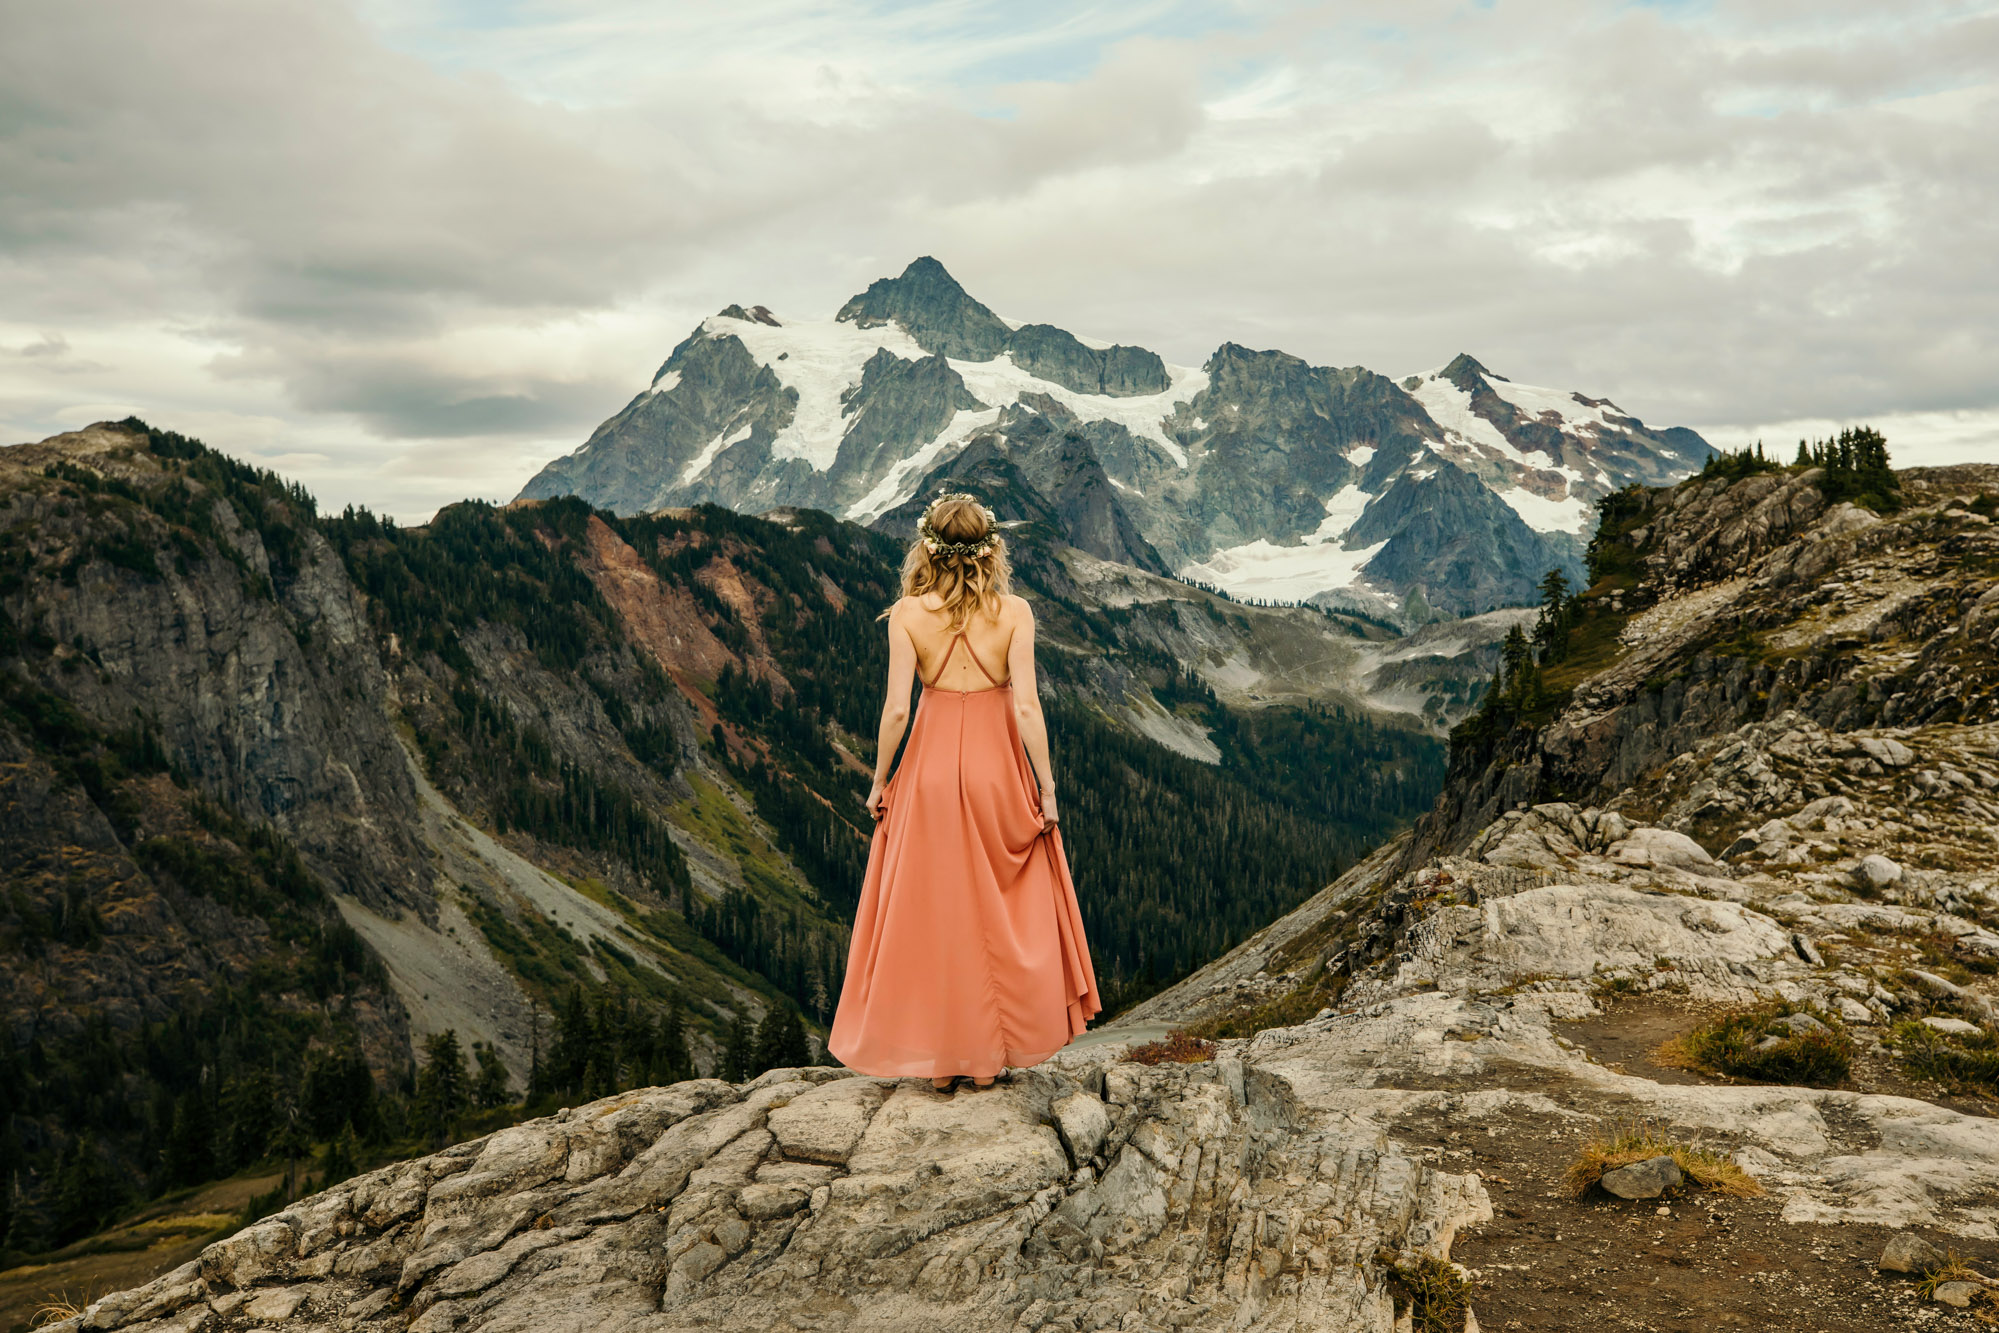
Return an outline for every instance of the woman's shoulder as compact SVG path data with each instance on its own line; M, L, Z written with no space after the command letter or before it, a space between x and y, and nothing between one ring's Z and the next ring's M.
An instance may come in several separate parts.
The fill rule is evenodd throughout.
M1034 618L1031 604L1023 597L1017 594L1007 593L1000 598L1001 612L1002 618L1032 622Z

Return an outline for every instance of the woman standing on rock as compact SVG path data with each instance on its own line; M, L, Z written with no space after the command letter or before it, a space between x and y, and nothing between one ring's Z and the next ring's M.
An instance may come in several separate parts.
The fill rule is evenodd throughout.
M1010 594L1007 551L992 513L967 494L950 494L929 505L903 566L902 596L887 613L890 661L869 810L877 822L829 1049L850 1068L877 1076L924 1076L945 1091L961 1076L987 1087L1005 1067L1034 1065L1064 1047L1102 1007L1060 835L1047 732L1036 690L1033 613L1024 599ZM891 778L888 771L908 724L912 684L919 676L925 684L906 752Z

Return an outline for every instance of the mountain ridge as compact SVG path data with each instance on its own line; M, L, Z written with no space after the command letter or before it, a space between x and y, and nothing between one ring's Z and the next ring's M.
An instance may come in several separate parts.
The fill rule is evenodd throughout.
M806 505L877 524L977 441L1029 460L1052 445L1091 452L1115 491L1108 501L1174 572L1251 598L1342 603L1377 614L1396 614L1412 594L1449 615L1532 601L1533 582L1550 567L1578 577L1597 499L1629 483L1659 484L1685 474L1709 456L1705 441L1681 427L1656 432L1604 400L1516 384L1461 352L1440 370L1393 379L1362 368L1319 368L1286 353L1222 343L1201 367L1174 367L1144 348L1090 342L1047 324L1010 324L972 296L929 255L849 299L831 321L795 320L731 305L676 347L650 385L573 454L551 462L522 488L524 498L576 494L620 514L708 501L749 512ZM1425 481L1460 471L1494 502L1460 499L1450 534L1409 526ZM1356 536L1357 519L1374 514L1365 529L1393 548Z

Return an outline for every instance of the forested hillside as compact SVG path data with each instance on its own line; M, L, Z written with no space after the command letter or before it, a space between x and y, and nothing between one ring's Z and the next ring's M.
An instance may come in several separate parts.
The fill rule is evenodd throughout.
M830 1019L871 828L862 807L886 654L877 614L893 597L899 542L810 510L758 519L711 507L621 518L572 500L450 506L425 527L403 528L360 510L322 516L306 493L183 437L131 422L0 453L0 874L0 982L9 998L0 1075L6 1248L30 1254L85 1234L132 1200L259 1163L305 1162L324 1176L538 1104L709 1070L737 1075L796 1059ZM1059 551L1025 559L1024 590L1049 613L1049 710L1085 920L1112 1005L1200 964L1304 897L1429 802L1441 777L1441 747L1427 735L1323 706L1232 710L1161 648L1156 630L1061 583ZM1220 762L1197 762L1131 730L1133 699L1210 743Z

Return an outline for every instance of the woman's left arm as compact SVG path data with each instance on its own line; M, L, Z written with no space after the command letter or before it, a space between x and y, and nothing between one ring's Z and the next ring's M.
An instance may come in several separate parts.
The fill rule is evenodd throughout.
M886 694L879 725L876 762L872 787L866 799L867 810L879 820L885 813L885 787L894 758L908 725L910 710L909 702L915 677L916 651L903 618L903 604L898 603L888 618L889 664Z

